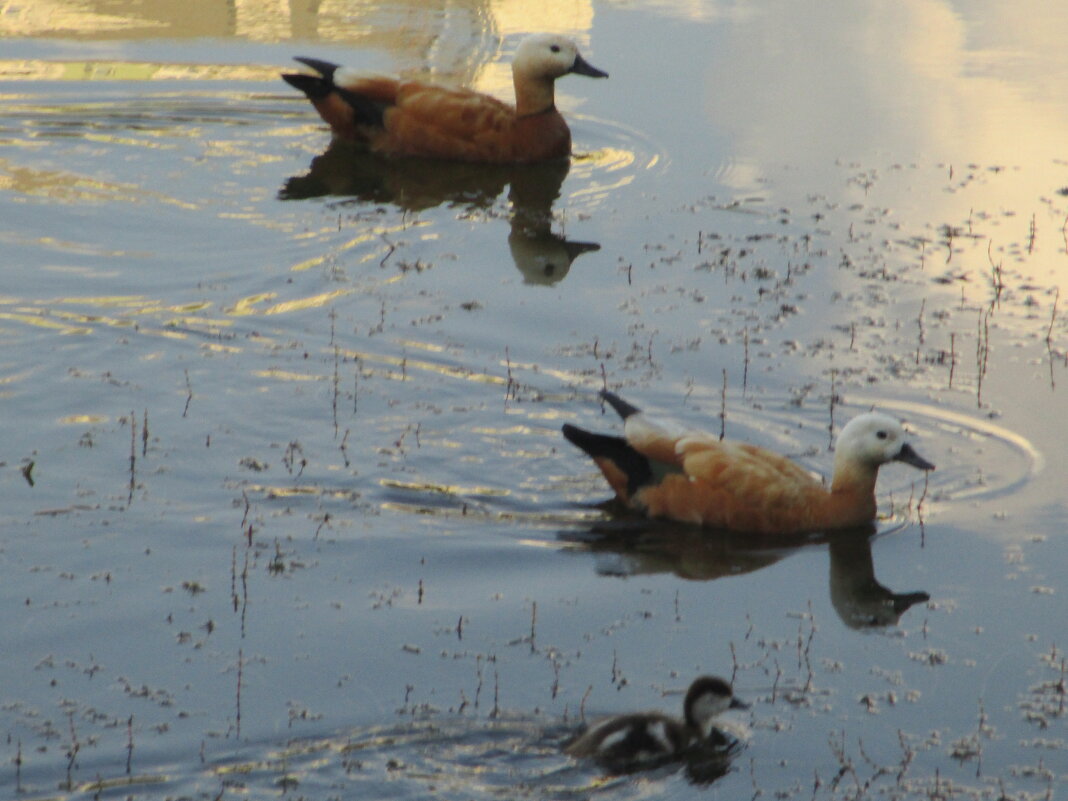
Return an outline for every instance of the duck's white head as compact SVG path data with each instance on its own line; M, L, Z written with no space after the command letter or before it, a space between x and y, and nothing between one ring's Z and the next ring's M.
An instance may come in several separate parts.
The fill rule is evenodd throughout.
M703 735L707 735L709 725L714 718L731 708L749 708L747 704L734 697L731 687L724 679L714 676L701 676L694 681L687 692L684 702L684 713L687 724L699 730Z
M597 78L608 77L607 73L595 68L583 59L574 41L562 35L542 33L529 36L522 41L517 49L513 62L513 71L517 79L553 80L571 73Z
M925 471L935 469L934 465L921 457L908 442L908 437L901 423L893 417L877 412L869 412L852 419L841 431L836 446L836 463L867 467L874 470L883 464L893 461L899 461Z

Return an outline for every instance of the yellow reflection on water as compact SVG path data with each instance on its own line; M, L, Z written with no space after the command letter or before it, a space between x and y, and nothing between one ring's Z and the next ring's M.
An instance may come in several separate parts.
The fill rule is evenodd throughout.
M279 303L264 309L261 313L267 315L280 314L327 306L330 302L356 291L352 289L341 289L312 296Z
M274 67L251 65L195 64L175 64L103 60L89 61L4 60L0 59L0 78L6 81L110 81L189 80L263 81L278 79L278 69Z
M94 296L79 297L69 296L38 301L25 301L12 297L0 297L0 307L10 307L10 311L0 311L0 320L8 320L30 326L55 330L64 335L89 335L99 326L123 329L136 328L140 334L175 339L186 339L190 332L198 331L218 335L225 329L233 325L233 320L217 319L188 313L210 308L212 303L204 301L189 304L167 305L160 301L137 296ZM111 315L71 309L65 307L75 306L115 310L116 314ZM153 320L157 323L156 328L149 324Z
M283 381L300 382L319 381L323 379L323 376L314 374L300 373L274 368L269 369L253 371L253 375L264 378L270 378Z
M519 34L542 31L560 33L576 38L586 50L595 12L590 0L496 0L357 2L350 0L324 0L318 3L295 3L290 0L201 0L192 14L184 3L171 0L37 0L5 6L0 14L0 38L41 37L98 40L234 38L266 42L291 40L344 42L393 54L398 72L436 72L501 96L511 96L510 65L502 52L503 41ZM0 77L9 80L135 80L184 79L277 80L277 69L256 66L151 64L116 61L8 61L0 61Z
M54 200L84 203L95 202L142 202L147 199L187 209L196 209L195 205L160 193L143 189L135 185L109 182L62 171L17 166L5 159L0 158L0 190L7 190L29 196L45 197Z
M277 296L277 293L260 293L244 298L240 299L232 306L225 310L227 314L238 316L250 315L259 313L255 306L260 303L270 300Z
M423 482L403 481L390 478L381 478L378 482L382 487L412 491L427 492L448 495L479 496L505 497L512 493L505 488L484 486L465 486Z
M0 312L0 320L8 320L39 328L54 329L63 334L87 334L91 332L91 328L71 326L47 318L37 314Z
M60 418L58 422L62 424L101 424L106 422L110 419L106 416L89 414L75 414L66 416Z
M288 38L350 40L368 40L378 47L389 44L418 52L433 45L441 29L450 29L457 38L474 28L501 36L533 31L548 31L580 36L591 28L594 13L592 4L586 0L398 0L389 3L346 0L323 0L317 3L295 3L290 0L202 0L196 4L196 13L191 13L188 4L174 0L35 0L31 2L5 4L0 19L0 37L57 37L99 39L238 37L260 41L280 41Z
M442 364L410 358L406 356L400 357L384 354L377 354L369 352L343 349L340 353L350 359L358 359L364 363L377 363L400 368L399 376L393 373L391 377L399 377L402 381L409 370L417 370L429 372L444 376L472 381L478 383L502 385L508 383L504 377L478 371L468 368Z

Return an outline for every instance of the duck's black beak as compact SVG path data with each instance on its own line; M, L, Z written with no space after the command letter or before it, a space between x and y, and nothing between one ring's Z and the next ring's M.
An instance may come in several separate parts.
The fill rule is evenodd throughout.
M895 461L899 461L919 469L926 471L935 470L935 465L922 458L910 445L906 443L902 447L898 454L894 458Z
M749 704L741 700L736 697L732 697L729 708L736 709L746 709L751 708Z
M576 55L575 60L569 72L594 78L605 78L609 77L607 72L598 69L584 60L581 55Z

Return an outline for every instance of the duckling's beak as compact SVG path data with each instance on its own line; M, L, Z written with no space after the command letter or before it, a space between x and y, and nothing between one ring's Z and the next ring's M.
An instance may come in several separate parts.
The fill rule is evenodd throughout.
M746 709L750 708L750 704L740 700L736 697L732 697L729 708L736 709Z
M905 443L893 460L902 462L921 470L928 471L935 469L935 465L922 458L908 443Z
M609 77L607 72L598 69L584 60L581 55L577 54L575 60L569 72L594 78L605 78Z

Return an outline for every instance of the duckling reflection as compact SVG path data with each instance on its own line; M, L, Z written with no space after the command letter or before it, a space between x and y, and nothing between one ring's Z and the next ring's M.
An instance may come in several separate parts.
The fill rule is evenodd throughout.
M896 594L875 579L870 538L845 533L828 539L830 558L830 596L833 607L846 625L855 629L884 627L896 625L904 613L915 604L930 600L929 594L921 591Z
M374 155L346 141L335 139L323 153L313 158L307 173L288 178L278 193L281 200L298 200L328 196L351 198L346 203L390 204L404 211L419 211L445 204L468 210L481 210L492 216L497 198L509 187L510 218L509 251L526 284L555 284L566 276L574 260L584 253L600 250L599 244L569 240L552 231L553 209L571 165L567 160L533 165L490 165L420 159L388 159Z
M596 722L564 747L565 752L572 756L593 759L608 769L619 772L643 769L691 757L707 757L718 751L722 755L736 744L733 739L713 725L716 718L730 709L746 709L749 705L734 697L730 683L717 676L700 676L690 685L683 703L683 719L679 720L659 712L631 713Z
M561 539L574 543L576 551L593 553L597 572L603 575L627 576L646 574L671 573L687 580L706 581L753 572L772 565L803 549L827 544L830 557L829 583L832 606L845 625L855 629L894 626L911 606L929 600L926 592L895 593L875 580L871 544L875 526L839 532L832 537L808 536L795 538L787 545L776 536L773 542L765 544L750 537L721 533L711 534L706 530L670 522L616 521L577 534L573 532L560 533Z

